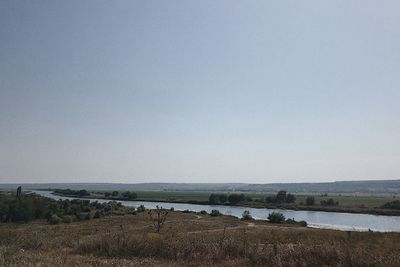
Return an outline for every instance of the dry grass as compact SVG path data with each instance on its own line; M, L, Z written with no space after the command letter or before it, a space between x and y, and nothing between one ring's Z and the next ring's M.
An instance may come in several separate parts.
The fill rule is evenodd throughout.
M196 215L172 211L161 234L155 233L147 214L143 213L136 215L110 217L88 221L57 225L49 225L44 222L35 222L28 224L0 224L0 266L144 266L252 266L256 265L273 266L400 266L400 233L364 233L311 229L302 227L271 225L264 222L249 223L227 216L217 217L203 216L199 219Z

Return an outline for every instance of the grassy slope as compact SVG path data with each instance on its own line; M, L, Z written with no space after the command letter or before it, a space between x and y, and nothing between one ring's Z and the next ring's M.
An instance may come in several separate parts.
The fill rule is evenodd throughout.
M265 222L248 222L225 216L217 217L203 216L172 211L161 234L156 234L146 212L135 215L116 216L69 224L51 225L38 221L27 224L0 224L0 266L112 266L180 266L185 265L200 266L243 266L247 265L292 266L302 265L313 266L331 265L354 266L400 266L400 233L363 233L313 229L294 226L271 225Z

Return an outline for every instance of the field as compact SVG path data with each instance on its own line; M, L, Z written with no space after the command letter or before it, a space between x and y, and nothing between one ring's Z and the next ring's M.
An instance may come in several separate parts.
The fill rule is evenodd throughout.
M169 212L164 228L157 234L146 211L135 215L113 216L66 224L50 225L46 222L39 220L24 224L8 223L0 224L0 266L169 266L252 266L256 265L273 266L400 266L400 233L365 233L312 229L298 226L273 224L262 221L245 221L226 216L213 217L206 215L178 212Z

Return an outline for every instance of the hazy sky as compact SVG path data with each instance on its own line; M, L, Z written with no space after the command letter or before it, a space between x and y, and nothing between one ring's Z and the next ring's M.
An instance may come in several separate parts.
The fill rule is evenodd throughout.
M1 0L0 5L0 182L252 182L256 183L400 178L400 1L231 1L29 1Z

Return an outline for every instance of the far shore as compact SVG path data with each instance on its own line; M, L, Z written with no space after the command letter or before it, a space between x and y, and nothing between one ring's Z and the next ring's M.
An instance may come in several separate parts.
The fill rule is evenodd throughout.
M326 207L316 206L294 205L273 205L265 203L259 202L240 202L242 203L234 204L227 203L219 204L214 204L221 206L232 206L254 208L265 209L263 208L272 209L278 209L298 211L311 211L334 212L348 213L361 214L379 215L390 216L400 216L400 210L384 209L364 208L354 207L356 208L342 207ZM52 194L58 196L75 198L94 199L100 199L112 201L138 201L155 202L172 203L185 204L208 205L214 205L209 203L209 201L189 200L178 200L158 199L154 199L140 198L130 199L119 197L107 197L99 195L91 196L67 195L55 193L53 190Z

